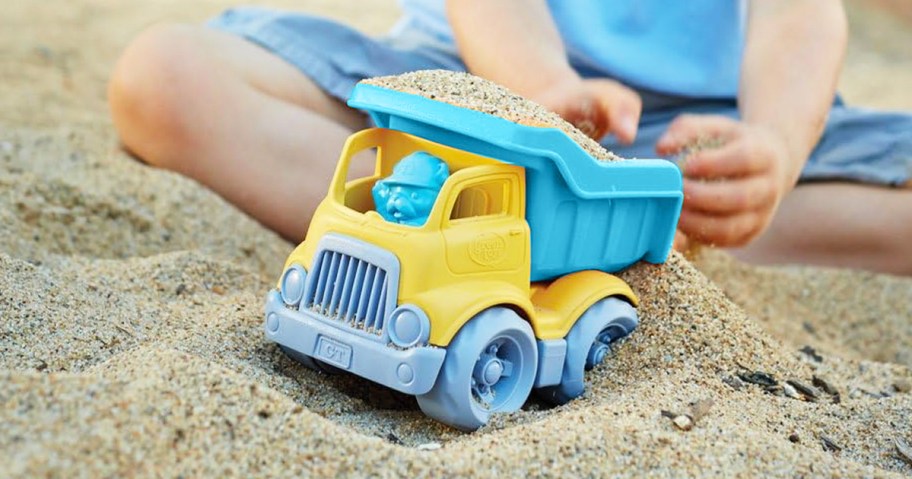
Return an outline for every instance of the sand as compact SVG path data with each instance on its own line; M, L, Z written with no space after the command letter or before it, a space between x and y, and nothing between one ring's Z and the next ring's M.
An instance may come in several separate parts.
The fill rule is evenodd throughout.
M141 165L119 150L104 102L104 82L117 52L140 27L161 19L197 21L226 6L226 2L75 0L67 2L7 1L0 22L0 302L0 477L225 476L429 476L792 477L899 477L912 475L912 465L900 458L895 440L912 442L912 279L859 272L801 267L754 267L739 263L723 253L704 248L694 264L674 253L665 265L637 265L622 275L641 296L641 326L603 365L588 373L589 391L564 407L550 408L534 400L516 414L498 417L477 433L464 434L424 418L413 399L349 376L327 376L303 368L263 339L262 302L292 246L189 179ZM912 53L894 45L908 45L912 34L896 17L850 2L855 35L842 88L849 98L873 105L912 108L912 94L890 82L908 85ZM370 31L382 31L396 16L389 2L284 2L352 21ZM671 418L698 416L689 431L680 429ZM765 378L759 371L773 376L777 386L758 386Z
M590 155L602 161L617 161L622 159L606 149L556 114L502 86L490 81L467 73L453 72L442 70L426 70L399 75L365 79L364 83L411 94L500 117L516 123L539 127L556 128L565 132Z

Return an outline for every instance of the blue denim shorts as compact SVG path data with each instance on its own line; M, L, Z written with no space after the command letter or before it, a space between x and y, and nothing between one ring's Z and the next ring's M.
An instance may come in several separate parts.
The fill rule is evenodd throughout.
M401 25L388 35L378 38L370 37L335 21L306 14L251 7L229 9L207 23L209 27L237 35L261 46L299 69L330 95L345 101L358 81L370 77L396 74L423 69L467 70L453 44L422 29L420 25ZM897 186L912 181L912 113L884 112L847 107L838 98L832 108L823 136L802 171L800 181L848 181ZM657 156L654 150L655 142L675 117L681 113L715 114L738 118L737 106L734 100L705 100L670 96L639 90L645 104L637 139L633 145L619 145L610 138L602 142L605 147L623 157L653 158ZM606 76L583 65L573 65L584 76Z

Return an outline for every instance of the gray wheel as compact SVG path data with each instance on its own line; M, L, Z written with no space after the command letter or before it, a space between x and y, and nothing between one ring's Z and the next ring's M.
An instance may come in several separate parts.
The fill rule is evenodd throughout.
M419 406L425 414L442 422L464 430L474 430L486 424L492 413L516 411L525 403L533 385L537 368L537 347L533 332L529 324L508 308L496 307L482 312L465 324L448 347L443 365L434 386L428 393L417 396Z
M637 310L622 298L610 297L601 300L594 304L583 313L565 337L567 344L567 353L562 374L561 382L557 385L544 387L537 390L538 395L555 404L564 404L581 395L585 391L584 373L602 362L611 351L611 343L627 335L635 329L638 324Z

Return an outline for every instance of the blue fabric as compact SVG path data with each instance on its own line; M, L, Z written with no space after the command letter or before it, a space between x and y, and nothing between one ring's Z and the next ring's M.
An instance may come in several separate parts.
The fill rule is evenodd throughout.
M345 100L358 81L367 77L399 74L406 71L426 69L441 69L465 71L465 66L451 46L420 32L391 36L382 41L370 38L351 28L325 18L254 7L243 7L228 10L208 22L208 26L236 34L278 55L316 81L318 85L334 97Z
M209 22L210 27L238 35L265 48L296 67L331 95L343 101L347 100L355 84L363 78L395 74L422 69L442 69L465 71L465 66L452 44L438 32L413 24L408 17L388 36L379 39L371 38L334 21L312 16L258 8L240 8L227 11ZM809 159L801 175L801 181L842 180L888 185L899 185L912 180L912 113L882 112L848 107L837 101L832 109L823 137ZM738 110L734 99L696 99L638 87L645 106L636 142L631 146L618 145L610 138L602 143L609 149L624 157L655 158L654 144L675 117L681 113L716 114L737 118ZM581 69L584 76L598 76L597 70Z
M587 76L615 78L628 85L672 95L700 98L732 98L736 96L744 38L746 8L744 0L548 0L549 9L566 47L571 64ZM444 0L400 0L405 20L401 24L424 31L443 41L452 42L453 34L445 19ZM492 19L492 26L496 27L496 19Z

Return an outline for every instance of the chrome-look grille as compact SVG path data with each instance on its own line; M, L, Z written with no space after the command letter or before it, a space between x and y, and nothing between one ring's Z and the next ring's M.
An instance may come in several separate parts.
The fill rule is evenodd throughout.
M339 252L328 250L322 250L310 279L314 283L307 290L307 295L303 305L327 318L349 324L353 328L377 335L382 335L388 295L388 274L384 269L361 259Z

